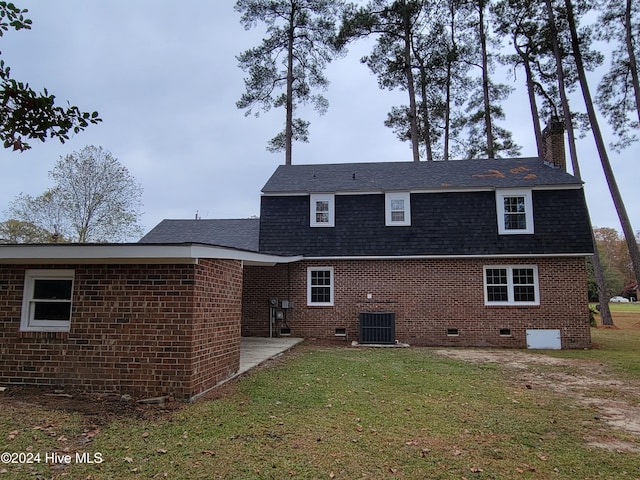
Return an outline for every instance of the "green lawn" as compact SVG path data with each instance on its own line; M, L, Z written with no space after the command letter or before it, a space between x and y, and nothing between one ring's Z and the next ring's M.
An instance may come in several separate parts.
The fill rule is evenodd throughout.
M0 479L226 479L387 479L640 479L640 453L618 452L588 446L585 439L597 432L609 439L636 443L640 452L640 439L597 423L595 411L553 391L527 388L499 364L466 363L438 356L431 349L358 349L343 347L302 345L268 368L259 368L227 387L220 398L201 401L152 421L123 417L94 427L79 415L27 405L13 405L0 413L0 450L12 452L84 452L102 455L102 464L72 464L63 468L42 464L0 466ZM595 359L613 367L632 382L639 380L638 367L638 317L621 319L621 329L593 329L595 350L558 352L553 355ZM615 305L616 316L637 306ZM90 438L85 445L77 441Z

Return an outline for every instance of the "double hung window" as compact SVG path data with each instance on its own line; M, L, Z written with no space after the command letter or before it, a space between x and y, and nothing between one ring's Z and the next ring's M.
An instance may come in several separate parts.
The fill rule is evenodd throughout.
M307 302L308 306L332 306L334 302L334 274L333 267L309 267L307 271Z
M385 193L385 226L407 226L411 225L410 193L408 192Z
M498 230L500 234L534 234L533 216L532 195L530 190L498 190L496 193L496 203L498 218Z
M484 268L485 300L485 305L539 305L539 295L538 274L536 266L488 266Z
M25 277L21 324L21 331L69 331L71 317L74 270L26 270Z
M333 194L312 194L310 197L310 227L335 227L335 198Z

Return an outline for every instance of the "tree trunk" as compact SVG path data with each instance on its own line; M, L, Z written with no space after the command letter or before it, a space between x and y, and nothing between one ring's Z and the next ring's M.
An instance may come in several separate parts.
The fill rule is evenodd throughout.
M517 43L516 37L514 34L514 46L518 54L522 58L525 70L527 89L529 100L533 126L537 149L539 158L544 158L544 148L540 123L539 113L538 111L534 86L534 80L529 59L527 54L521 50Z
M479 23L482 58L482 83L484 102L485 124L487 139L487 154L488 158L494 158L495 156L491 117L491 106L489 94L488 56L486 41L486 36L484 20L484 13L485 5L484 0L479 0Z
M552 42L554 53L556 60L556 68L558 80L558 85L563 111L565 130L567 131L570 156L574 176L581 180L580 169L577 154L576 141L569 102L566 93L564 72L562 58L557 40L558 36L551 0L546 0L546 7L552 35ZM601 323L604 325L613 326L613 321L610 310L606 286L606 281L596 242L595 236L591 222L590 220L592 241L594 252L592 259L595 277L598 289L598 296L600 307Z
M286 94L286 113L285 136L285 165L292 165L292 160L293 125L293 84L294 80L293 71L293 52L294 40L295 18L295 6L293 0L291 3L291 10L289 20L289 24L287 44L287 71Z
M407 82L407 86L409 97L409 110L408 114L410 123L410 130L413 158L414 162L420 162L419 151L419 135L417 125L417 112L415 92L415 86L412 68L411 41L411 34L410 11L408 6L403 1L403 9L402 13L403 17L404 49L404 59L405 75Z
M429 163L433 161L433 151L431 143L431 129L426 90L428 78L425 67L423 65L422 61L420 61L420 83L422 102L422 118L424 134L423 141L425 145L426 159Z
M550 29L551 29L552 44L556 61L556 71L558 79L558 86L564 120L565 129L568 135L569 150L573 173L578 179L581 179L580 169L577 155L577 151L571 110L565 87L565 78L563 66L563 61L557 39L558 33L555 22L555 17L551 0L546 0L546 7L548 15Z
M632 0L626 0L625 19L626 45L629 58L629 65L631 72L635 97L635 101L639 122L640 120L640 84L638 74L637 64L633 42L631 19L631 6Z
M447 76L446 83L445 116L443 155L444 162L449 160L450 139L451 131L451 110L452 96L451 92L452 76L452 65L454 61L453 56L456 51L455 30L455 10L453 2L449 3L451 38L451 46L447 56Z
M610 163L592 100L579 47L579 41L573 13L573 6L571 0L565 0L567 15L571 36L572 49L573 49L579 78L587 112L607 183L621 224L631 259L636 279L640 278L640 250L635 240L635 236Z

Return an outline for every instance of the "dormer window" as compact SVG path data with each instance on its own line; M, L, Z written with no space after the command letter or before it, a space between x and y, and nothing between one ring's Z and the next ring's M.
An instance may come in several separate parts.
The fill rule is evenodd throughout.
M333 194L314 194L310 196L310 227L335 227L335 199Z
M385 193L385 226L407 226L411 225L410 196L410 192Z
M496 190L496 200L498 228L499 234L534 234L532 195L531 190Z

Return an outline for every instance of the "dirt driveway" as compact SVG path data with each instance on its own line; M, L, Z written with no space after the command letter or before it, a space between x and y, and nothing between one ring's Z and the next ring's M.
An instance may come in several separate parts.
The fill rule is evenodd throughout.
M438 349L433 352L443 356L471 362L500 364L513 381L528 389L543 389L569 396L577 403L584 405L593 410L595 423L592 437L586 439L590 446L620 451L640 452L640 385L619 380L602 364L594 361L556 358L539 353L503 350ZM618 429L628 433L629 442L609 437L605 429L597 428L598 422L604 422L611 428Z

